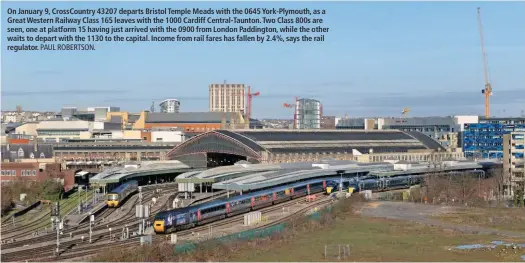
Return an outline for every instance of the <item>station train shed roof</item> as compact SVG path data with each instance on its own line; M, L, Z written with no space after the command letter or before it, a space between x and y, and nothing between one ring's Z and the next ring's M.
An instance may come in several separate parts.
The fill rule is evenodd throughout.
M193 167L206 167L206 153L222 153L243 156L251 163L262 163L269 155L296 153L342 153L356 150L362 153L368 153L405 152L427 150L436 150L445 151L442 145L430 137L418 132L406 132L395 130L248 130L216 130L200 134L173 148L168 154L169 159L179 160Z
M380 176L389 176L419 174L433 172L437 172L436 168L426 163L413 163L409 164L403 163L359 163L352 161L320 161L322 162L289 164L289 166L271 170L255 172L234 178L229 178L217 182L212 185L214 189L241 191L253 190L270 187L312 178L340 176L361 176L365 175ZM480 170L485 167L481 164L476 162L462 161L447 161L438 171L448 172L472 170ZM255 167L258 165L251 165Z
M90 184L98 184L103 185L111 183L118 183L133 178L151 175L158 175L190 171L188 166L178 161L174 160L175 161L145 161L135 164L127 164L123 166L110 168L99 173L89 179Z

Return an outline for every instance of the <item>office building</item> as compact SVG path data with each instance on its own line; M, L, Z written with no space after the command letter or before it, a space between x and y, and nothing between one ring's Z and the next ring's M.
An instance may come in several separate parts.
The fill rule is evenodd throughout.
M525 131L519 132L512 132L503 136L504 147L503 156L503 163L505 187L507 189L506 194L513 196L517 191L518 188L524 190L523 193L525 193L525 157L524 159L525 151Z
M214 112L240 112L244 114L246 107L246 90L244 84L225 84L211 84L209 87L209 111Z
M166 99L159 104L160 108L160 112L167 113L179 113L180 105L180 101L176 99Z
M521 132L525 131L525 118L480 118L479 123L465 124L465 130L463 136L463 149L467 158L494 158L501 159L504 157L503 148L503 137L505 134L509 134L513 132Z
M296 112L295 127L298 129L321 129L321 115L322 107L320 101L312 99L300 99L296 101L296 106L295 110Z

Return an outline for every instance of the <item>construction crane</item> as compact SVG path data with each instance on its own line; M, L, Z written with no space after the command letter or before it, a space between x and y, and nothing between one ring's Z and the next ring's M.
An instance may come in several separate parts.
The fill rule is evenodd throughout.
M252 101L253 97L261 95L260 94L260 92L251 93L251 86L248 86L247 100L246 113L246 120L249 124L250 120L252 111Z
M285 103L282 105L286 108L294 108L294 112L293 125L293 129L297 129L296 123L297 121L297 105L298 97L295 97L295 103L293 104Z
M408 108L404 108L401 113L402 114L402 118L405 118L406 116L410 111L410 109Z
M478 23L480 35L482 52L483 58L484 67L485 87L482 91L482 94L486 95L485 96L485 116L486 118L490 118L490 96L492 96L492 88L489 79L488 70L488 66L485 48L484 43L484 38L482 25L481 18L481 12L480 7L477 8L478 18Z

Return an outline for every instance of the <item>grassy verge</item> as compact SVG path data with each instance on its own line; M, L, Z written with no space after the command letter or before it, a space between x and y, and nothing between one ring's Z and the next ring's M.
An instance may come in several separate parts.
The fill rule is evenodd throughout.
M336 259L337 248L329 247L332 257L325 258L324 253L325 245L349 244L351 254L344 261L443 261L449 262L454 261L518 261L520 254L501 254L498 250L488 251L458 251L448 249L457 245L468 244L487 243L494 240L501 240L501 238L494 236L466 235L466 234L443 230L439 228L393 220L355 217L339 220L334 226L328 229L316 230L300 234L289 240L280 240L270 246L265 246L260 249L244 250L228 260L235 261L331 261ZM504 241L518 241L514 240L503 239Z
M495 240L514 242L520 241L495 236L467 234L402 221L361 217L352 212L361 206L362 202L354 197L337 204L332 211L321 216L319 220L308 220L304 218L298 218L290 221L285 231L269 237L240 242L221 243L212 241L198 244L196 249L192 252L175 254L172 246L165 244L161 244L123 249L117 249L99 254L89 261L108 262L126 261L130 262L191 261L256 261L260 262L275 261L337 261L336 257L338 252L337 247L328 247L331 257L325 258L325 245L348 245L351 253L343 261L518 261L525 251L503 251L502 247L494 250L464 251L455 250L453 246L468 244L486 244Z
M486 227L503 230L525 232L525 208L474 208L470 207L468 208L460 208L457 212L433 217L434 219L438 219L447 222L456 223L454 224L472 225Z

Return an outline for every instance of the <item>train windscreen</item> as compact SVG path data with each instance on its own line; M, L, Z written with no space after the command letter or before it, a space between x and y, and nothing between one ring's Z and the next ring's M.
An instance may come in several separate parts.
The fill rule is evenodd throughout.
M107 196L107 200L117 200L118 198L118 194L108 194Z

